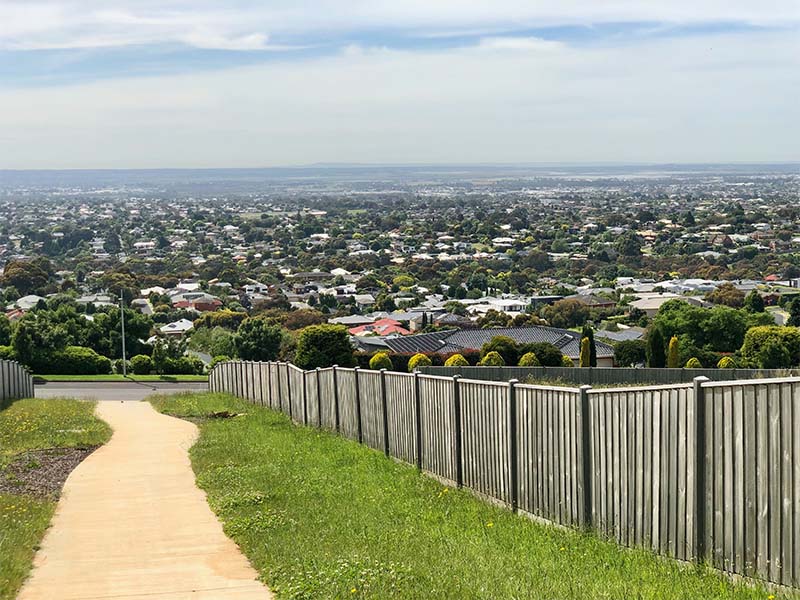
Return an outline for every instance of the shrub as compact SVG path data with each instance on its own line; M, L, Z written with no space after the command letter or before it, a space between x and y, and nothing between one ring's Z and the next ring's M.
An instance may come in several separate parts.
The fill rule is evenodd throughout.
M353 348L346 328L340 325L324 324L306 327L299 334L295 356L295 364L299 367L305 369L325 368L335 365L346 367L352 367L356 365Z
M572 359L568 356L566 355L562 355L561 360L561 364L560 366L568 368L570 368L574 367L574 363Z
M432 361L426 354L418 353L411 357L411 358L408 362L408 371L411 372L415 371L418 367L432 366Z
M132 372L136 375L149 375L153 369L152 359L148 356L144 355L137 355L132 357L130 363Z
M35 372L39 374L55 374L88 375L110 374L112 370L112 363L110 359L100 355L90 348L77 346L67 346L66 348L42 355L34 366Z
M668 348L667 359L667 368L680 368L680 345L679 340L677 336L672 336L669 342Z
M769 326L753 327L747 331L741 350L742 356L745 360L754 364L761 368L787 368L796 365L800 362L800 330L795 327Z
M11 346L0 346L0 360L10 360L8 361L17 360L13 349Z
M121 359L115 359L112 364L113 372L116 374L123 374L131 370L130 361L124 361Z
M516 364L519 356L519 347L515 340L507 336L495 336L481 348L481 361L490 353L494 352L498 353L503 359L505 364Z
M723 356L717 364L717 368L724 369L730 369L737 368L737 365L734 359L729 356Z
M448 358L445 362L445 366L454 367L469 366L469 363L466 359L462 354L456 353Z
M492 352L487 353L479 363L479 366L505 366L506 363L500 353L495 351L490 351Z
M520 354L524 354L530 352L534 353L542 366L547 366L558 367L562 366L562 352L553 344L546 342L536 342L522 345L519 350Z
M535 353L531 352L526 352L520 359L517 366L524 367L534 367L541 366L541 364Z
M232 359L231 358L225 355L221 355L213 357L211 362L209 365L209 370L214 368L217 364L230 361Z
M369 364L369 368L373 370L379 370L383 369L392 370L393 368L393 364L387 352L378 352L370 359Z
M685 368L690 369L697 369L702 368L702 364L700 362L696 357L693 357L689 359L685 365Z
M625 340L616 344L614 348L614 359L616 364L623 367L629 367L636 364L644 363L646 359L646 342L643 340Z
M262 361L269 361L274 360L278 357L283 337L282 329L278 326L270 324L266 319L257 317L245 319L239 327L234 338L237 353L243 360Z
M579 366L583 368L591 366L591 343L590 338L584 336L581 340L580 347Z

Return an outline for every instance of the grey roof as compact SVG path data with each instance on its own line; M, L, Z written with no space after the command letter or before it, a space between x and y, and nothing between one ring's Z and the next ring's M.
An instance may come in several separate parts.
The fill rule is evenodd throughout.
M403 353L430 352L446 354L463 350L478 350L495 336L507 336L522 344L542 342L552 343L568 356L577 357L580 353L580 333L561 329L537 326L535 327L499 328L446 331L384 339L385 344L394 352ZM596 341L597 353L598 357L613 357L613 347L600 341Z
M645 330L641 328L632 327L634 328L625 329L615 332L603 330L597 331L595 333L595 338L605 338L617 342L621 341L638 340L644 337Z

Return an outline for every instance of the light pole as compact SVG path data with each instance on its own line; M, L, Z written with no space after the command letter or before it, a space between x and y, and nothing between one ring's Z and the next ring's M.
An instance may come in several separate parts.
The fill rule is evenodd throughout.
M121 329L122 339L122 363L123 377L127 377L126 353L125 336L125 328L124 305L124 299L123 292L121 289L120 302Z

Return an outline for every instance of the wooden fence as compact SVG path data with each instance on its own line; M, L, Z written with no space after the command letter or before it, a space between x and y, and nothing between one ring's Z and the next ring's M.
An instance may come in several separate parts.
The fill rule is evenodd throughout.
M485 381L508 381L514 379L521 381L558 381L568 385L646 385L691 383L696 377L705 377L714 381L795 377L800 376L800 369L675 369L601 367L585 368L555 367L480 367L476 366L462 367L445 367L432 366L419 368L424 374L448 377L459 375L466 378Z
M14 361L0 360L0 409L5 408L9 402L18 399L34 396L34 388L33 379L30 373L22 366Z
M648 548L657 553L684 560L705 561L719 570L800 588L800 378L713 382L701 377L688 384L613 388L572 388L470 380L465 378L339 368L304 371L285 363L228 362L217 365L209 377L212 391L227 392L286 413L298 423L329 429L422 469L442 480L553 523L573 527L592 528L626 546Z

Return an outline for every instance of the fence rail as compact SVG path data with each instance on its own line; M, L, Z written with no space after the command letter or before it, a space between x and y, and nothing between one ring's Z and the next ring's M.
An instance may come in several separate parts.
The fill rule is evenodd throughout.
M286 413L297 423L333 430L449 482L556 524L596 530L626 546L648 548L657 553L684 560L706 561L720 570L787 586L800 587L800 378L713 382L701 377L689 383L641 387L601 388L526 385L516 381L490 382L467 378L338 368L304 371L286 363L227 362L217 365L209 377L212 391L227 392Z
M506 382L513 379L521 381L531 380L560 381L567 385L640 385L655 384L662 385L690 383L697 377L706 377L710 380L721 381L791 377L800 377L800 369L691 369L681 368L675 369L600 367L582 368L558 367L480 367L476 366L460 367L429 366L420 368L421 372L430 375L449 377L456 375L475 380Z
M32 376L25 368L15 361L0 360L0 409L5 408L9 402L22 398L30 397L34 397L34 385Z

